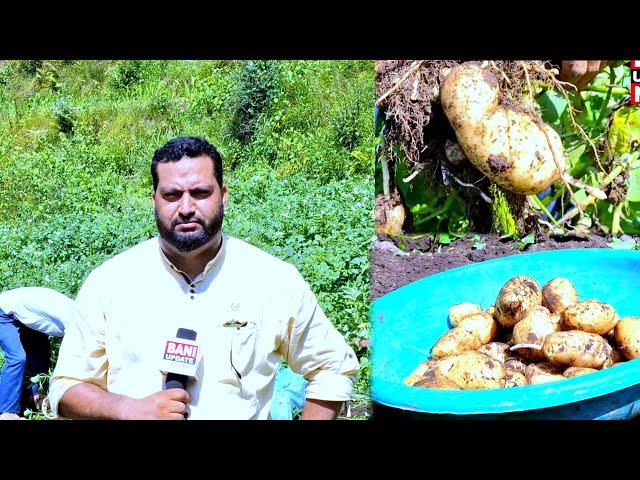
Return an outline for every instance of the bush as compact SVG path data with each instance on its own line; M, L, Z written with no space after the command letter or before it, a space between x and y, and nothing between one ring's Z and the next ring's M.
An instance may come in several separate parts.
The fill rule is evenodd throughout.
M133 86L141 82L143 71L143 62L139 60L126 60L118 63L113 74L111 81L111 85L116 88L127 90Z
M20 61L19 66L19 70L24 73L30 76L35 76L38 69L42 67L44 61L40 60L23 60L25 61Z
M258 60L260 61L249 61L242 64L238 77L236 90L234 94L233 111L230 126L231 135L242 143L247 143L254 137L258 117L268 106L277 89L279 73L278 63L274 61Z
M363 95L354 95L352 91L349 94L344 96L343 101L339 102L333 119L332 128L334 141L339 145L350 151L356 148L366 134L371 134L368 128L362 123L363 117L369 123L373 123L372 114L371 103L366 102L370 99Z
M65 98L59 98L54 105L54 115L59 131L65 134L69 134L72 133L76 120L76 116L74 111Z

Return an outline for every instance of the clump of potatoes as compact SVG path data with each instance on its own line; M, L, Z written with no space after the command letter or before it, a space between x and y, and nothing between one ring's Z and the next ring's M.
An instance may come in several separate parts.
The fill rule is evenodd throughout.
M438 389L483 389L506 388L551 382L588 374L640 357L640 317L620 318L613 306L595 299L579 300L578 293L569 279L557 277L542 286L534 279L526 276L515 276L502 286L494 304L485 311L478 305L466 302L452 306L449 311L449 322L452 328L439 338L431 350L431 357L422 362L404 381L404 385Z

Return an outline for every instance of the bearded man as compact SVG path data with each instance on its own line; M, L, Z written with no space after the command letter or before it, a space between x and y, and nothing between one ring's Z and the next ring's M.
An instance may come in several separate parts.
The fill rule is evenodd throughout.
M159 235L109 259L89 274L77 296L78 316L64 336L47 400L54 415L71 418L125 419L268 419L276 372L282 360L307 380L302 419L335 419L344 401L349 400L359 363L353 351L325 315L312 292L295 267L221 231L229 191L223 180L222 158L214 146L201 137L179 137L155 151L151 165L153 184L152 200ZM196 375L174 389L160 367L161 349L180 330L194 333L200 352Z

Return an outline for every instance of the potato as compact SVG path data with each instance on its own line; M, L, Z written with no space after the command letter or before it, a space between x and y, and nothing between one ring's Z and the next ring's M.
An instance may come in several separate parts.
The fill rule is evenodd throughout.
M620 352L629 360L640 357L640 318L636 317L625 317L618 322L615 328L614 333L616 341L619 347Z
M571 378L577 376L579 376L598 371L598 370L593 368L575 367L569 367L563 372L563 376L567 378Z
M502 385L503 388L508 388L527 385L528 383L525 375L519 372L506 372Z
M541 362L537 363L532 363L526 366L525 375L529 383L534 376L545 375L552 376L557 375L561 375L562 369L548 362Z
M618 318L615 310L611 305L592 299L569 306L562 313L562 328L566 330L579 330L600 335L605 335L616 325Z
M376 195L375 214L375 228L376 234L383 234L396 235L402 233L402 229L406 216L405 208L398 193L394 192L391 196L380 194Z
M547 336L543 344L543 350L548 361L557 366L569 366L595 368L601 368L608 356L608 345L604 339L599 335L578 330L571 330L551 333Z
M524 276L516 276L504 284L499 293L495 303L496 313L496 319L505 327L510 328L514 326L531 311L542 302L542 292L538 283L535 279Z
M617 363L624 361L624 358L620 351L612 346L607 339L606 351L607 349L607 358L602 366L603 369L608 368L612 366Z
M521 360L512 356L503 363L503 367L507 373L521 373L526 376L527 365Z
M403 383L408 386L415 385L419 381L429 372L434 370L436 365L437 361L433 359L429 359L419 364L409 376L405 379Z
M536 345L540 348L521 347L516 350L517 354L526 359L536 362L544 361L545 357L542 347L544 340L548 334L555 332L559 330L559 325L554 322L548 309L543 306L536 306L519 322L515 326L513 330L513 338L514 346L511 350L519 345Z
M460 387L454 382L448 379L443 377L439 377L432 373L426 377L417 382L414 386L416 387L437 389L450 390L460 390Z
M440 374L436 369L432 369L427 371L421 379L416 382L413 386L417 387L439 389L455 390L460 388L456 383Z
M490 342L496 338L499 332L499 327L497 323L491 316L484 312L468 317L461 321L459 325L443 335L433 347L431 352L433 359L445 358L462 352L468 350L474 350Z
M561 374L562 370L550 363L546 362L541 362L537 363L532 363L526 366L525 376L529 384L539 384L559 380L564 378Z
M561 313L568 307L578 302L578 294L574 286L567 278L557 277L546 283L542 290L542 304L552 313Z
M443 109L456 134L460 146L473 165L494 182L509 191L523 195L536 194L551 186L560 176L565 169L565 161L561 139L555 131L540 120L526 113L509 109L499 104L499 86L496 76L488 69L484 69L474 62L467 62L453 68L442 82L440 89L440 98Z
M449 321L452 327L456 327L463 319L476 314L484 312L481 307L472 303L466 302L459 304L453 305L449 310Z
M477 352L485 354L498 361L503 364L507 359L511 357L509 350L509 345L505 343L499 342L491 342L478 348Z
M436 367L436 375L440 374L453 382L463 389L485 389L500 388L505 375L505 371L500 363L487 355L473 351L467 351L439 361Z

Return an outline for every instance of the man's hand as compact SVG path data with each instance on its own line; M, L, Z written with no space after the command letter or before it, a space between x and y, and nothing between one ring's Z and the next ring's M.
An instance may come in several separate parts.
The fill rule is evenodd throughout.
M123 409L123 419L129 419L152 420L184 420L187 407L190 400L190 395L186 390L179 388L175 388L155 393L142 399L130 399L125 405Z
M563 59L559 76L559 80L571 83L576 86L579 90L583 88L604 68L610 63L606 60L564 60Z
M70 388L63 394L58 407L58 414L70 418L95 419L170 419L183 420L190 398L189 393L185 390L178 388L157 392L141 399L137 399L108 392L96 385L85 383L81 383Z
M312 399L307 399L305 403L301 417L301 420L334 420L338 415L343 403L342 401L331 401Z

